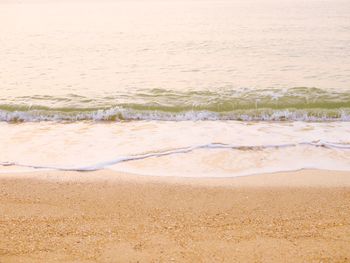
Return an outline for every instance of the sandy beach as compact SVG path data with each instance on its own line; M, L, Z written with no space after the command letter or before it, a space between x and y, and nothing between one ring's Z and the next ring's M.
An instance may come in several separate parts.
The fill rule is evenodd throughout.
M350 0L73 0L0 0L0 263L90 263L249 262L303 262L307 263L350 262Z
M350 262L350 173L309 170L305 171L225 179L204 179L144 177L105 171L84 173L72 172L49 172L14 174L1 174L0 179L0 262L203 262Z

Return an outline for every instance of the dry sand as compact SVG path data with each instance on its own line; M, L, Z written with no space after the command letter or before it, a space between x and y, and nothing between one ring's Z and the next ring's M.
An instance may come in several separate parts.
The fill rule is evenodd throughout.
M0 262L205 262L350 262L350 174L345 172L307 171L227 179L158 178L119 174L109 171L87 173L59 172L45 172L29 174L16 174L0 175Z

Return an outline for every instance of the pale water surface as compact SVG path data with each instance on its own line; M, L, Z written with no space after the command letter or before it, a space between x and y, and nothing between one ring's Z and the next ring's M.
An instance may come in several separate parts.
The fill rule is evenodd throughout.
M20 169L47 168L89 170L107 168L150 175L211 176L234 176L265 172L311 168L350 170L350 2L346 0L194 0L185 1L125 0L75 0L69 1L47 0L7 1L0 0L0 153L1 171L16 171Z

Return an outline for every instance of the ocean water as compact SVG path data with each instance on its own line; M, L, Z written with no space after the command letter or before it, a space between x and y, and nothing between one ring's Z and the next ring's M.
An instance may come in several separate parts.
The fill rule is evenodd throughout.
M166 176L225 177L310 168L350 171L350 2L345 0L177 0L74 0L70 1L44 0L11 1L0 0L0 172L32 171L38 169L85 170L109 169L140 174Z

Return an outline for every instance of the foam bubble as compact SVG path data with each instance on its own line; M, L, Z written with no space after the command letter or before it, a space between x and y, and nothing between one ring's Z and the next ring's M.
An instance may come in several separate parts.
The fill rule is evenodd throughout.
M0 121L11 122L29 122L52 121L82 121L86 120L101 121L143 120L172 121L188 121L209 120L213 121L218 120L230 120L253 121L303 121L316 122L339 121L350 121L350 110L346 109L332 110L322 110L318 111L314 110L294 110L290 109L282 110L275 110L267 109L255 110L237 111L221 113L206 111L167 112L161 111L140 111L119 107L108 108L89 112L74 112L68 113L56 111L40 111L36 110L32 111L11 111L0 110Z

